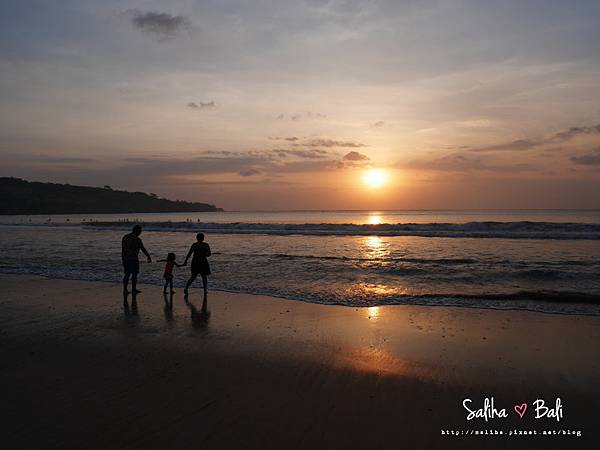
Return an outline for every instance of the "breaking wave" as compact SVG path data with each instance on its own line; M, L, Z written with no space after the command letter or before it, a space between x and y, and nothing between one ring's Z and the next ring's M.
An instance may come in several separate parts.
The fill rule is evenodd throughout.
M242 222L226 223L184 222L144 222L143 226L148 231L180 231L195 232L199 231L222 234L304 235L311 236L353 236L368 235L391 236L441 237L450 238L495 238L518 239L550 239L569 240L578 239L595 240L600 239L600 224L590 223L562 223L525 221L511 222L428 223L368 224L307 223L299 224L248 223ZM81 225L88 229L126 230L131 228L132 222L116 222L89 222Z

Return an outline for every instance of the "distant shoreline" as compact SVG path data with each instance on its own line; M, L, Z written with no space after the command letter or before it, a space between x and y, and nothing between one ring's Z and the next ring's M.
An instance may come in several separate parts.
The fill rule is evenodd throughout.
M0 213L0 216L33 216L37 217L54 216L68 216L91 215L115 215L126 214L131 215L154 214L188 214L224 212L230 212L220 208L216 210L200 211L137 211L125 212L121 211L99 212L88 212L90 211L81 212L51 213L53 212L33 213L20 213L16 214L10 213ZM130 221L136 221L134 219Z
M198 212L218 212L223 210L212 204L162 198L153 193L131 192L120 190L113 190L110 186L98 187L77 186L66 184L32 182L18 178L6 177L0 177L0 198L4 199L0 207L0 215L38 215L87 214L132 214L155 213Z

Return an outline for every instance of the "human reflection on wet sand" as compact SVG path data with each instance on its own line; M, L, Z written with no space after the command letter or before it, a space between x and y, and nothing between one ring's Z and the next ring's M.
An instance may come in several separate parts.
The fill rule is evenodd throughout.
M190 302L188 296L184 297L186 304L190 310L191 316L192 326L195 328L205 329L208 325L209 320L210 316L210 312L208 309L207 293L205 291L201 308L199 311L194 304Z
M124 293L123 296L123 302L124 312L126 316L132 315L133 316L137 316L138 314L138 310L136 296L135 294L132 295L131 304L131 309L128 300L128 293Z
M140 318L138 315L138 310L136 297L134 294L131 299L131 305L129 304L128 299L128 294L123 294L123 302L124 316L123 323L126 328L136 327L140 322Z
M166 321L169 322L173 321L173 293L168 294L164 292L163 296L165 304L163 309Z

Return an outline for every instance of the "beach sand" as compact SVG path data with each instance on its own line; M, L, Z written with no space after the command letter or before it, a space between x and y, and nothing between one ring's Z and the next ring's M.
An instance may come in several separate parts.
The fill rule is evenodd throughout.
M142 285L135 307L124 308L120 285L1 274L2 291L0 327L3 399L2 446L7 449L54 448L93 449L313 449L562 448L596 448L600 433L596 424L600 405L600 317L556 315L521 311L415 306L360 308L320 305L253 295L209 292L207 311L203 311L201 289L193 289L188 306L180 290L174 295L172 311L167 307L160 287ZM583 436L444 436L440 431L516 430L580 430ZM497 409L506 408L509 419L467 420L461 401L471 397L475 409L482 407L484 397L493 397ZM542 399L553 406L556 396L562 399L564 419L534 419L533 400ZM520 420L512 406L528 402L527 414Z

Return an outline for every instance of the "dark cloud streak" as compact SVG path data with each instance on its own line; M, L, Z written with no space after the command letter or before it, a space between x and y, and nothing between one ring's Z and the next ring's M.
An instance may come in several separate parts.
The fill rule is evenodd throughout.
M245 169L238 172L238 176L239 175L243 177L249 177L261 174L261 171L257 169L251 168L247 169Z
M350 152L346 154L343 158L343 160L348 161L368 161L369 157L356 151L350 151Z
M135 28L147 34L156 36L161 41L170 39L175 37L184 30L189 30L192 24L190 20L184 16L151 11L147 12L136 10L128 10L127 12L132 15L131 22Z
M549 137L537 140L517 140L507 143L498 144L496 145L469 149L469 151L474 152L514 151L526 151L544 145L565 142L582 135L591 135L600 134L600 124L593 126L573 127L567 130L556 133Z
M530 166L526 164L495 165L486 163L482 159L460 154L453 154L430 160L414 160L402 166L404 168L442 172L468 172L477 171L500 172L521 172L531 170Z
M310 150L296 150L280 149L276 149L271 152L281 157L291 156L306 159L318 159L325 158L330 155L327 151L318 149Z
M360 143L347 141L343 141L328 139L322 139L318 138L316 139L312 139L304 143L300 143L296 145L308 147L324 147L329 148L333 147L350 148L356 148L367 147L367 145Z
M216 108L216 105L214 101L209 101L211 102L204 102L206 103L200 102L198 103L194 102L189 102L187 105L188 108L196 110L207 109L211 109Z
M570 158L573 163L580 165L584 165L593 166L600 165L600 147L594 150L593 152L579 156L573 156Z

